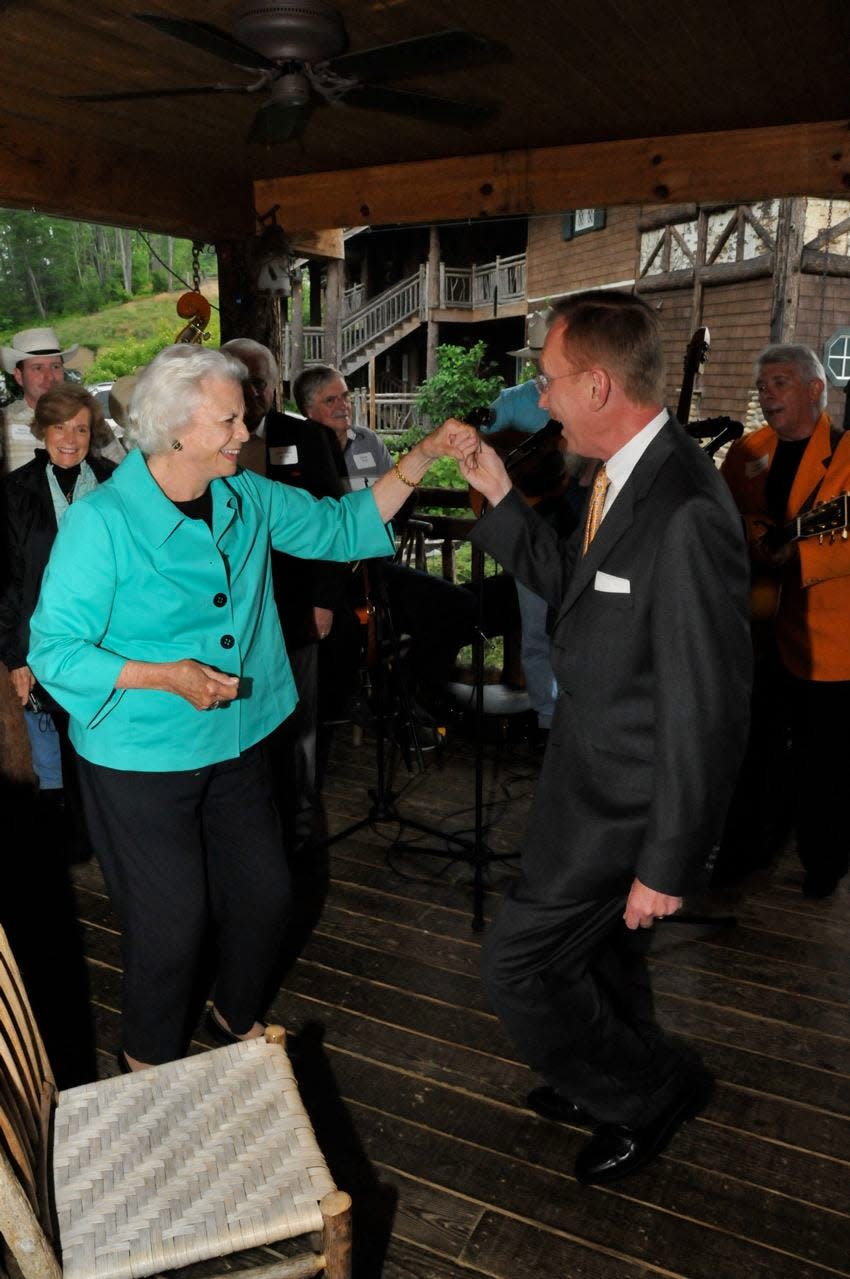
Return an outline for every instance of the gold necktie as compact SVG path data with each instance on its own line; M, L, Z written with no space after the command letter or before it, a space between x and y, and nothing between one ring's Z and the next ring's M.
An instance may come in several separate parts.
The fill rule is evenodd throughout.
M597 531L601 522L607 490L610 484L604 463L596 472L589 500L587 516L584 531L582 549L582 555L586 554L587 550Z

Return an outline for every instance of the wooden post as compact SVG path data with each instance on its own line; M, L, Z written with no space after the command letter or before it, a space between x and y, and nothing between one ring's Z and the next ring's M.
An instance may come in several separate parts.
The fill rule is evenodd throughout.
M291 384L304 369L304 335L303 312L303 271L297 270L294 278L291 299L291 314L289 330L290 339L289 346L289 367L288 374Z
M326 268L326 277L324 319L325 340L324 347L326 364L339 368L341 355L341 298L343 278L342 264L335 260L328 260Z
M271 352L278 366L279 374L284 364L285 329L287 309L287 299L279 294L270 296L270 324L268 340L266 344ZM279 385L275 388L278 406L283 407L283 388L279 378Z
M321 278L322 274L321 263L311 257L308 261L308 274L310 287L309 310L309 323L311 327L319 327L322 323L322 289Z
M798 312L800 276L804 235L806 201L800 197L780 200L774 261L770 332L770 343L779 343L793 340Z
M238 337L248 337L258 341L274 350L277 340L274 335L278 302L270 295L258 293L255 282L254 249L254 238L216 243L219 266L219 301L221 336L222 343Z
M371 356L368 362L368 382L369 404L369 427L372 431L376 430L377 417L376 408L376 378L375 357Z
M702 324L704 283L700 274L700 268L705 266L707 246L708 214L704 209L700 208L697 215L697 242L694 266L694 274L689 334L693 334Z
M428 293L427 304L428 313L426 339L426 378L433 376L437 370L437 349L439 342L439 324L434 318L434 312L439 305L440 252L439 227L431 225L429 231L429 244L427 282Z

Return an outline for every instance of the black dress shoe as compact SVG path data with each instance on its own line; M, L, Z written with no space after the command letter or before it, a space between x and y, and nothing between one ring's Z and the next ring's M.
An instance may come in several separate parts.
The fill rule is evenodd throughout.
M545 1085L531 1089L526 1098L526 1106L541 1116L552 1121L570 1124L586 1125L594 1122L587 1112L550 1086Z
M825 873L821 871L807 871L804 877L802 889L802 894L806 899L820 900L833 895L839 883L839 876L831 873Z
M695 1080L686 1091L651 1123L639 1128L613 1124L600 1125L595 1129L593 1137L579 1153L575 1167L576 1178L582 1184L607 1184L641 1169L664 1149L680 1126L701 1111L707 1103L713 1090L713 1081L706 1075Z

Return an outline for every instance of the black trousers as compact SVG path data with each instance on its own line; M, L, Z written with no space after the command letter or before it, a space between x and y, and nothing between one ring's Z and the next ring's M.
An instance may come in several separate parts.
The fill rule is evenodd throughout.
M124 972L123 1045L127 1055L155 1064L182 1056L191 1027L187 1024L204 946L211 932L216 954L215 1006L236 1034L246 1033L262 1013L270 975L279 953L291 895L279 821L272 799L263 748L255 745L239 757L197 770L159 773L112 770L80 759L80 780L91 841L121 925Z
M484 981L494 1008L522 1056L546 1081L601 1122L640 1126L653 1120L678 1096L698 1062L665 1039L654 1021L644 955L649 938L648 930L628 931L622 921L625 897L596 902L562 904L523 897L523 880L513 895L506 899L485 943L482 960Z
M805 871L827 880L840 878L848 872L850 843L844 810L844 790L850 758L846 728L850 706L850 681L815 681L795 678L786 671L775 652L767 651L756 666L750 739L724 834L718 871L720 878L730 878L769 862L793 827L798 855Z
M796 795L795 822L798 855L805 870L826 879L837 879L847 874L850 846L845 806L850 749L848 745L847 725L850 708L850 681L826 682L796 679L789 676L792 768Z

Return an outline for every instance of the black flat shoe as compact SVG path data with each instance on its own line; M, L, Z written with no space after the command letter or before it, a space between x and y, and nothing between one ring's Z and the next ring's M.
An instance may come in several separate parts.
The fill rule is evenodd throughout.
M571 1101L551 1086L545 1085L532 1089L526 1096L526 1106L539 1115L549 1120L562 1123L584 1125L593 1123L592 1117L581 1107Z
M695 1080L679 1098L651 1123L637 1129L623 1125L599 1125L587 1145L580 1151L575 1164L575 1175L580 1184L607 1184L640 1170L663 1150L682 1124L702 1111L709 1100L713 1089L713 1080L707 1076Z
M213 1039L221 1045L229 1045L244 1042L241 1037L233 1034L219 1019L212 1008L207 1008L204 1019L204 1026Z

